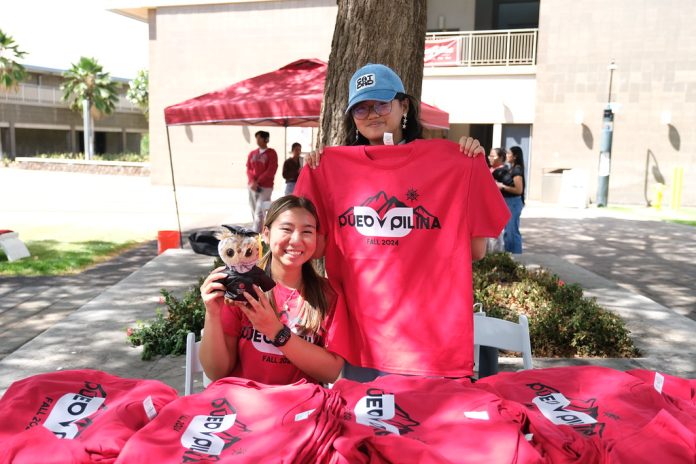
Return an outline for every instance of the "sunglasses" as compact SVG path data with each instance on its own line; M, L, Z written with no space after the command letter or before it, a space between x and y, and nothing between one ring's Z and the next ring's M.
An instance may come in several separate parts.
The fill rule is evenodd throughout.
M376 102L373 104L361 103L353 107L351 111L352 116L356 119L362 120L367 118L372 110L379 116L385 116L391 113L392 109L392 100L386 102Z

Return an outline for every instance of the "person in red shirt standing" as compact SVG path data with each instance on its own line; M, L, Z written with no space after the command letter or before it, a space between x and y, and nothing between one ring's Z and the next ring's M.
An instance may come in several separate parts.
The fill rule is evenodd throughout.
M316 273L310 261L315 251L319 224L315 207L308 199L287 195L273 202L266 216L263 233L270 250L260 261L259 267L268 271L277 285L265 294L257 287L253 290L259 301L246 292L248 304L229 306L224 302L225 287L219 280L225 277L221 267L214 270L201 285L201 294L206 309L204 330L200 352L201 363L207 376L214 380L230 376L246 378L266 384L289 384L304 379L313 382L331 383L335 381L343 365L343 359L325 348L325 334L333 314L335 296L327 281Z
M278 166L278 159L277 154L274 149L268 147L270 135L267 131L259 131L255 133L256 142L259 148L253 150L249 153L246 165L246 170L248 181L249 202L253 218L253 229L257 232L261 232L264 216L264 212L263 203L270 200L273 188L274 179Z

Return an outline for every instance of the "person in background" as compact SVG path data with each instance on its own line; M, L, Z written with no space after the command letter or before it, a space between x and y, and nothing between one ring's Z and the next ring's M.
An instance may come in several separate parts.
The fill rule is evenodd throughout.
M285 195L292 194L300 172L300 162L301 144L294 142L291 148L292 157L287 159L284 163L282 171L282 175L286 182Z
M343 358L325 349L326 333L336 300L335 295L325 278L318 276L311 263L311 258L316 248L319 225L316 210L311 202L304 198L289 195L280 198L272 203L265 220L263 236L270 250L258 264L276 282L276 286L264 294L257 286L244 294L249 304L239 302L231 306L224 302L225 287L219 280L225 277L221 267L213 270L201 285L201 295L206 309L203 335L199 357L205 373L212 381L229 376L246 378L267 384L289 384L304 379L314 382L333 383L343 367Z
M506 156L506 151L501 148L492 148L488 156L489 166L491 174L496 182L501 182L507 185L512 185L512 179L508 170L505 166ZM505 251L504 242L504 231L502 231L497 238L488 238L487 247L487 253L499 253Z
M524 187L525 189L523 152L519 146L513 146L506 152L506 166L512 181L512 185L506 185L506 182L495 181L501 191L510 212L511 216L504 230L505 251L521 255L523 247L521 232L519 228L521 212L524 206Z
M260 232L263 224L264 216L264 212L263 203L271 199L275 175L278 167L278 159L277 154L274 149L268 147L268 143L271 135L265 131L259 131L255 133L256 141L258 148L250 152L247 159L246 168L248 183L249 202L253 219L253 230Z

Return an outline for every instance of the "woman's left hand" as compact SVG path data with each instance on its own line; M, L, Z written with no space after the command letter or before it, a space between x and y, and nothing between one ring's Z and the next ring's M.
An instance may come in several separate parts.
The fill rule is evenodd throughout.
M483 148L480 144L478 140L471 137L464 137L464 136L459 139L460 150L463 154L469 157L474 157L485 154L485 150Z
M258 296L258 301L247 292L242 293L249 303L247 305L241 304L239 306L255 328L272 341L278 333L284 327L279 319L277 314L271 305L268 299L258 286L253 285L254 290Z

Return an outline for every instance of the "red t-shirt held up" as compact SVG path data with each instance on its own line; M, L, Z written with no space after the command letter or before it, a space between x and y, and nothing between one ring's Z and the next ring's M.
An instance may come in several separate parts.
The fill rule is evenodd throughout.
M326 269L333 288L342 294L328 335L330 348L353 364L394 373L459 377L473 374L473 344L471 246L471 237L497 237L509 218L509 212L482 157L470 158L460 152L457 144L443 140L418 140L398 146L363 146L326 148L318 169L303 168L294 193L313 200L319 214L321 231L327 234Z

